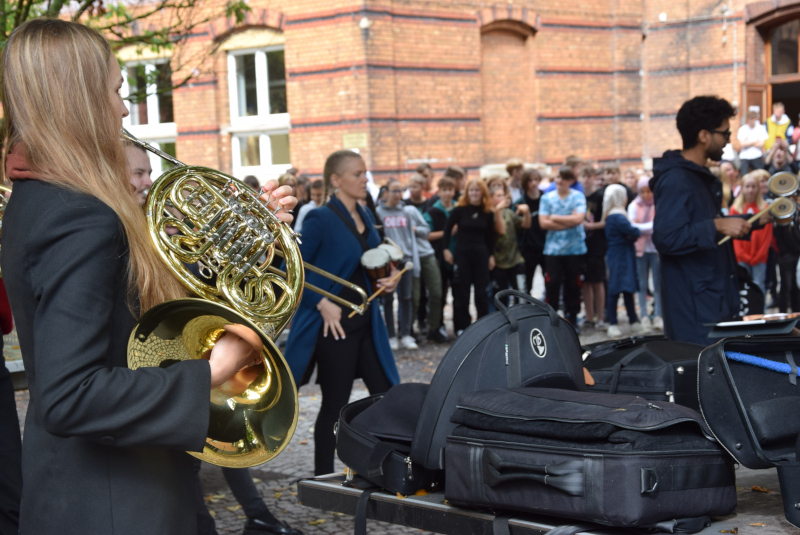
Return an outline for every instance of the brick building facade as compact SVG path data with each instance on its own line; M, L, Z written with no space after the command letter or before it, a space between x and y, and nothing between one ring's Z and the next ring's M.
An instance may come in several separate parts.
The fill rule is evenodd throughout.
M517 156L529 162L557 163L570 154L635 166L680 144L673 120L682 101L699 94L718 94L741 107L758 105L764 115L773 97L783 99L795 123L800 107L800 75L797 68L800 0L772 0L746 4L743 0L593 0L578 5L549 0L515 0L511 3L483 4L453 0L379 0L361 3L349 0L250 0L251 12L241 26L221 17L190 38L175 54L203 56L192 82L166 95L148 97L127 122L136 135L156 142L185 161L243 175L272 176L292 165L310 174L320 174L327 153L340 148L358 148L378 180L389 175L404 176L425 160L438 169L456 163L471 170ZM137 72L161 68L166 59L122 49L131 93L136 91Z

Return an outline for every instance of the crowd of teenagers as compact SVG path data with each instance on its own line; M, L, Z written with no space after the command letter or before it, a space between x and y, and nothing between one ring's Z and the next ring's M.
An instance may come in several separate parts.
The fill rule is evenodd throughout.
M723 158L718 167L712 167L711 171L721 180L723 188L722 212L731 215L751 215L760 212L767 204L769 194L768 185L769 178L776 173L785 172L797 174L800 170L797 160L797 145L800 140L800 128L795 128L787 114L783 103L775 102L772 107L772 113L764 123L759 122L760 114L757 109L747 110L745 123L739 127L736 138L730 141L724 149ZM777 307L781 313L800 311L800 291L797 284L797 266L800 259L800 249L795 225L768 225L752 232L749 240L734 240L734 249L737 262L742 270L746 271L765 296L765 308Z
M448 289L452 292L454 335L459 336L475 318L470 315L471 299L478 319L494 309L493 294L508 288L530 294L537 267L545 280L544 299L556 309L561 309L575 328L605 329L611 337L623 336L617 320L617 306L622 296L633 333L662 328L658 255L651 238L655 212L647 174L642 170L627 169L624 174L616 164L600 166L571 155L548 176L542 168L527 166L519 159L508 160L505 174L477 178L456 165L445 168L439 177L429 164L421 164L404 184L392 177L358 202L371 212L379 234L397 244L413 267L402 275L394 292L383 295L382 307L391 349L416 349L423 338L439 344L451 340L443 321ZM279 183L295 187L300 206L294 225L306 238L309 229L304 225L309 213L334 192L326 191L322 180L311 180L293 171L282 176ZM582 301L586 313L579 319Z

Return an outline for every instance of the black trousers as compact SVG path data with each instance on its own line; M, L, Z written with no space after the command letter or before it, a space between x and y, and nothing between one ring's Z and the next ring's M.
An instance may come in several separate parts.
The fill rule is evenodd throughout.
M507 269L495 267L491 273L493 288L493 295L503 290L512 289L521 291L524 293L529 290L525 286L525 279L526 273L525 268L525 264L519 264ZM509 296L501 298L501 302L506 306L509 306Z
M583 256L577 255L564 255L562 256L545 256L545 263L546 271L545 275L546 297L546 302L555 309L558 309L560 291L563 285L563 296L566 319L576 326L577 316L580 310L581 300L580 276L582 269Z
M796 276L797 265L799 257L793 254L780 254L778 257L778 263L780 274L780 287L778 297L778 306L781 313L788 312L790 307L792 312L800 312L800 288L797 287Z
M371 325L352 332L347 332L344 339L335 340L330 334L326 337L319 333L314 355L317 365L317 380L322 392L321 407L316 420L314 433L315 445L315 475L322 475L332 473L334 469L335 436L333 432L340 411L349 401L353 383L356 378L361 377L371 394L383 393L390 388L391 384L382 367L374 344Z
M541 266L543 277L546 272L545 262L545 258L542 251L523 251L522 254L525 261L525 274L526 288L528 292L531 292L533 288L533 281L536 269L537 266ZM538 298L541 296L535 296Z
M466 329L471 324L471 317L469 312L470 294L470 288L474 286L475 305L478 313L478 319L488 314L489 305L487 292L490 281L490 275L488 263L489 255L485 249L457 249L454 256L454 274L452 284L453 288L454 328L456 332Z
M3 344L0 336L0 534L16 534L18 530L20 498L22 485L21 464L21 440L13 387L10 373L6 368L2 352Z
M261 495L256 487L249 469L245 468L223 468L222 471L226 481L234 496L247 517L252 518L260 517L266 513L271 514ZM203 491L199 476L199 472L202 463L198 458L193 459L196 478L195 483L195 496L197 511L197 519L198 535L217 535L215 521L209 512L204 498Z
M440 315L441 319L440 325L436 326L430 326L430 329L435 330L441 327L444 327L444 310L447 299L447 291L452 288L453 274L453 266L452 266L443 262L439 264L442 284L442 293L441 306L442 310Z

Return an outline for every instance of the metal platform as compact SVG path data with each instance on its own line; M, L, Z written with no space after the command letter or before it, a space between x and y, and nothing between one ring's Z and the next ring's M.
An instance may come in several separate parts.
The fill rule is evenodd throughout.
M493 535L494 514L446 505L443 491L423 496L401 497L383 492L374 492L370 498L366 514L366 518L448 535ZM798 533L797 529L787 523L783 515L782 504L775 470L750 470L741 467L737 472L737 491L738 503L737 514L717 520L697 535L709 535L737 529L739 534L782 535ZM342 486L344 475L333 474L314 479L298 481L298 500L303 505L322 510L354 515L357 503L362 491L355 488ZM567 519L561 520L549 517L520 514L509 520L509 528L512 535L544 535L557 526L574 522ZM773 490L768 494L751 491L753 484ZM610 528L605 528L601 534L608 535ZM596 532L584 532L588 535L596 535ZM752 524L766 524L757 527Z

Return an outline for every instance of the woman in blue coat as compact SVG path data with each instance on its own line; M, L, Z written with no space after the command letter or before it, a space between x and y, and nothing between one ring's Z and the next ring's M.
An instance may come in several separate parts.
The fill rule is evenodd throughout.
M354 379L361 377L371 394L384 392L400 381L385 325L378 306L374 302L364 315L348 318L349 310L314 292L305 292L293 321L286 348L285 355L298 385L307 383L316 363L317 379L322 391L322 402L315 426L315 475L333 473L335 441L333 429L341 408L348 402ZM334 192L325 206L309 212L304 221L301 251L304 261L358 285L369 293L368 277L359 263L364 250L379 246L380 240L372 214L358 203L367 197L366 165L360 155L348 150L342 150L329 155L323 171L326 192ZM308 282L350 301L359 301L356 292L313 273L306 272ZM388 292L393 291L396 284L380 278L379 283Z
M620 294L622 293L633 334L642 330L636 313L633 296L638 290L636 271L635 242L642 233L629 222L626 209L628 197L625 188L617 183L606 188L603 201L603 216L607 241L607 264L609 270L607 308L607 316L609 323L608 336L619 338L622 334L617 324L617 305Z

